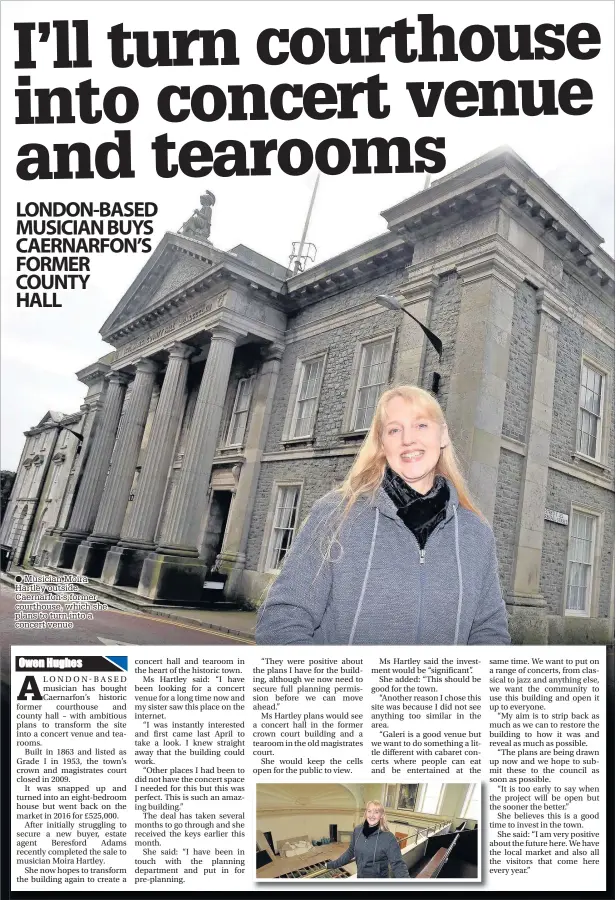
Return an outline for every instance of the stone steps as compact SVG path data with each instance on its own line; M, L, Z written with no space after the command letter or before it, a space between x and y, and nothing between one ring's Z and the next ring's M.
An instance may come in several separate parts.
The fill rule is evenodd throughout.
M238 609L237 604L217 602L215 609L204 606L183 606L179 604L156 604L138 595L136 589L106 585L95 579L89 579L88 584L76 585L76 589L94 596L114 609L133 610L174 620L180 622L209 628L222 634L237 635L253 641L256 614ZM15 574L23 573L52 576L69 575L71 571L37 566L33 566L26 569L13 570L9 573L2 573L3 580L15 587Z

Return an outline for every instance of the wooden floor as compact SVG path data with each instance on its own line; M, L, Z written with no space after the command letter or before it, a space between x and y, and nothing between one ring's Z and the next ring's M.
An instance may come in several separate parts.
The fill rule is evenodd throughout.
M268 878L277 878L288 873L338 857L347 849L349 843L331 843L326 845L314 848L301 855L290 857L278 857L273 861L258 869L256 873L257 879Z

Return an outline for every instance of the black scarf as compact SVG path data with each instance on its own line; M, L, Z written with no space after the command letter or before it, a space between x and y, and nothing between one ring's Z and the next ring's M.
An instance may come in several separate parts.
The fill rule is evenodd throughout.
M415 490L387 465L385 471L382 484L385 491L397 508L397 513L406 526L413 533L419 544L420 549L424 549L428 538L438 525L445 517L450 494L449 488L444 477L440 475L436 475L433 487L427 494L423 495Z
M366 838L377 831L379 828L380 822L373 826L369 826L367 819L364 822L362 832Z

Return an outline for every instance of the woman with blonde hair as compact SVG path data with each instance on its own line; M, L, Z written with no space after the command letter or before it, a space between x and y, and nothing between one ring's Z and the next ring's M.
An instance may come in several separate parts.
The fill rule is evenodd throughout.
M327 861L327 869L333 869L347 864L355 859L358 878L390 878L390 869L393 878L410 878L408 868L402 859L400 848L395 837L390 831L386 820L384 806L378 801L370 801L366 807L364 823L354 829L349 846L345 852L336 859Z
M457 462L441 407L430 393L413 385L389 388L379 399L368 434L342 486L316 502L296 538L257 618L256 641L261 644L404 644L409 645L510 644L505 608L499 586L494 537L491 528L472 501Z

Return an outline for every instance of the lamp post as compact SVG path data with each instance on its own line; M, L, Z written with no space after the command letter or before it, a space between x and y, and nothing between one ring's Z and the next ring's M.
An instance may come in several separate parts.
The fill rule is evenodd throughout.
M440 363L443 349L442 341L429 329L403 306L400 300L390 295L383 294L375 297L375 302L385 308L398 311L402 310L409 317L418 324L437 353ZM434 371L432 379L432 392L437 395L440 379L440 374Z
M414 321L418 324L436 351L440 362L442 355L442 342L436 335L408 311L397 298L389 295L382 294L375 297L375 302L386 308L399 311L401 310Z

